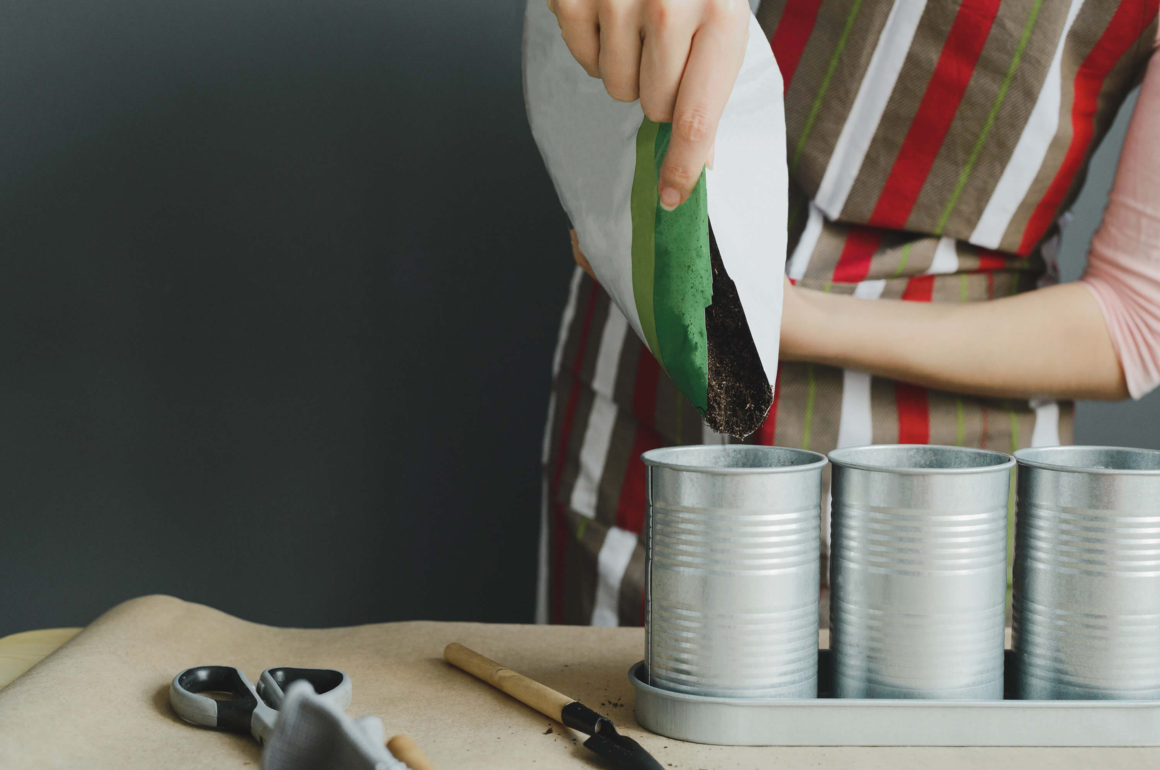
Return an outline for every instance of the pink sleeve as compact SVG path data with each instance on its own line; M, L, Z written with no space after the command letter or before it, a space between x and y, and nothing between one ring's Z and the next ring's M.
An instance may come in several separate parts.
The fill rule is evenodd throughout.
M1087 267L1081 281L1092 290L1102 311L1131 396L1139 399L1160 384L1160 55L1160 50L1152 55L1124 144L1105 215L1091 245Z

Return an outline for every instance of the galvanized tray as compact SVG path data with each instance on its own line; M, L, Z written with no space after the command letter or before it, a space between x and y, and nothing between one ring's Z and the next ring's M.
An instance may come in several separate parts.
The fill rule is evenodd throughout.
M638 723L647 730L675 739L721 745L846 746L1160 746L1160 701L1025 701L1012 698L1013 671L1011 651L1006 652L1007 696L1003 701L880 700L838 699L832 697L829 650L819 651L819 698L796 700L745 700L690 695L658 689L643 681L644 661L629 670L629 678L636 691L635 715Z

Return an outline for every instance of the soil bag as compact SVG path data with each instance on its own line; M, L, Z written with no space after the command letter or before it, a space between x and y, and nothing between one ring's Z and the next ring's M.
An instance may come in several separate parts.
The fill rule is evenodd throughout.
M564 44L557 21L543 0L528 0L523 47L524 92L531 129L559 197L597 279L672 380L714 430L743 438L759 428L772 402L777 369L786 246L787 184L782 80L767 40L752 16L745 59L717 130L713 168L705 170L689 200L670 213L658 205L658 175L672 127L646 119L638 103L620 103L607 94L601 81L589 77Z

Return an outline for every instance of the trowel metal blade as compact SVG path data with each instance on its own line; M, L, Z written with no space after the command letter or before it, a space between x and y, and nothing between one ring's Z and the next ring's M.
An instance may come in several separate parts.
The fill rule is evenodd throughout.
M611 765L619 770L663 770L661 765L636 741L626 736L620 735L609 722L599 732L588 738L583 745L602 757L608 760Z

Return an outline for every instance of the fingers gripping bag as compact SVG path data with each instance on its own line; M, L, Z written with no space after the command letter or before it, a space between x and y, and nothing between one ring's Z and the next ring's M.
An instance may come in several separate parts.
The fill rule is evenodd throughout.
M787 177L782 79L769 45L752 15L744 61L716 133L713 168L704 170L690 198L671 213L658 203L658 176L672 128L646 119L638 103L618 102L570 55L555 17L543 0L529 0L526 11L523 50L525 101L532 131L558 195L597 279L670 378L716 431L743 438L760 427L772 402L778 359L786 244Z

